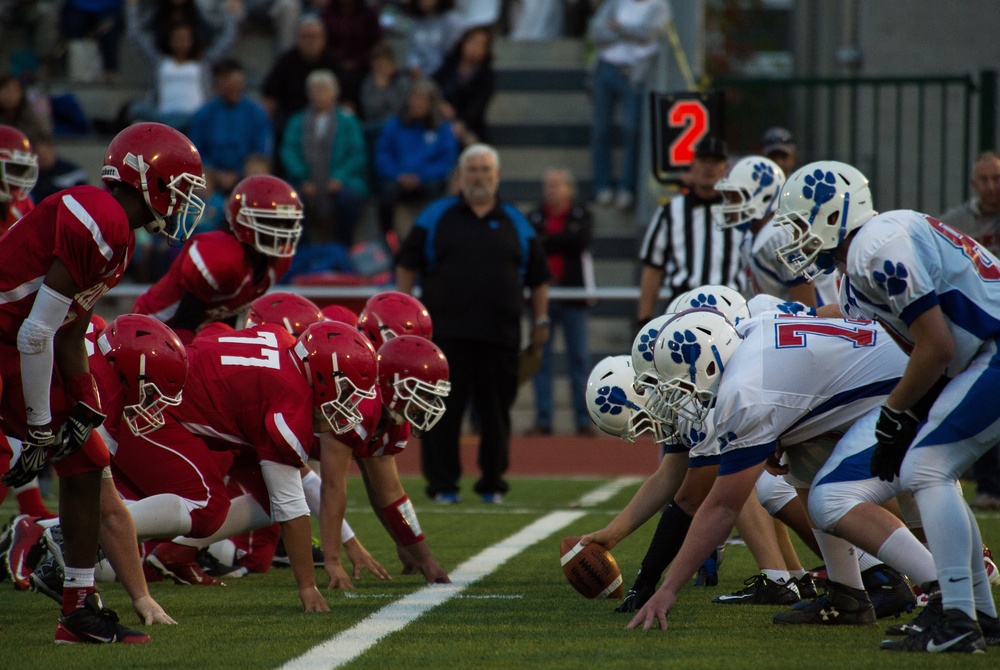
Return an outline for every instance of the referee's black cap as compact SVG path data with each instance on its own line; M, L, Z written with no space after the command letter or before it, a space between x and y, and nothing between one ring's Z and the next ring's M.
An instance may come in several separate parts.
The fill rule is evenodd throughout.
M721 139L713 135L707 135L699 141L695 148L695 158L711 158L719 160L725 160L728 156L727 144Z

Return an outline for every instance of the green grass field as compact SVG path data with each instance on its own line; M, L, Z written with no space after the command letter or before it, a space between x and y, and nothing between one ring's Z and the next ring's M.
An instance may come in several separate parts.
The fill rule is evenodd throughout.
M347 667L464 668L572 668L594 664L601 667L792 668L925 667L997 667L998 648L977 658L890 654L876 649L883 626L864 628L777 627L769 621L777 607L712 605L710 596L740 588L744 579L756 572L748 551L741 545L728 546L718 588L689 588L683 591L667 631L625 631L628 616L613 613L614 601L588 601L577 595L563 578L557 557L560 538L601 528L635 491L637 483L592 508L581 508L585 515L519 554L475 584L379 642ZM330 592L331 613L318 615L301 614L291 573L280 569L231 581L225 589L179 587L169 583L151 583L151 592L180 625L150 627L151 645L78 646L58 647L51 642L57 615L55 604L41 595L13 591L8 583L0 584L0 651L3 668L266 668L280 666L395 601L424 587L420 577L401 577L392 544L367 507L360 481L353 481L348 518L367 547L396 576L392 582L380 582L367 573L353 593ZM607 480L517 479L504 506L486 506L473 499L453 507L438 507L415 495L422 526L439 561L449 570L549 513L563 509ZM628 585L633 577L654 525L650 524L614 550ZM116 584L100 585L107 606L117 609L126 625L137 623L122 589ZM979 515L985 542L1000 548L1000 513ZM799 546L802 560L808 567L820 562ZM16 510L10 498L0 509L4 520ZM404 481L413 494L423 488L418 480Z

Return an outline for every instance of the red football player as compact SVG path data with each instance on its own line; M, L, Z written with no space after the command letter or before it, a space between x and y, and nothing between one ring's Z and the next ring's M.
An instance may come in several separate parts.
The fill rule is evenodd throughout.
M278 282L288 269L302 231L301 222L303 215L302 203L296 191L281 179L266 174L246 178L236 185L229 199L226 214L231 230L201 233L191 238L164 276L137 299L132 311L153 316L171 326L186 344L200 328L208 323L220 321L236 326L235 317L253 301Z
M278 521L303 606L308 611L327 611L328 605L316 587L312 561L311 524L300 473L315 442L315 433L350 431L362 418L357 404L375 395L376 369L375 352L364 337L344 324L323 321L307 328L297 340L281 327L267 324L227 335L197 338L188 348L191 371L181 405L168 410L166 425L141 439L175 448L199 439L213 449L232 452L233 463L227 473L251 493L232 501L226 519L215 534L202 540L183 539L159 545L146 560L167 576L178 578L199 570L193 563L198 547ZM122 443L120 450L133 446Z
M204 205L193 193L204 185L200 155L182 133L160 124L145 123L129 127L115 137L107 151L101 176L109 190L88 186L73 187L43 201L9 229L0 245L0 412L7 423L5 427L23 440L23 452L8 472L10 452L6 439L0 440L0 467L6 486L22 485L35 476L49 459L60 477L60 505L66 540L66 564L62 614L55 634L56 642L146 642L148 635L122 627L93 592L94 557L98 546L102 472L109 462L108 448L93 430L104 418L85 349L85 337L94 303L121 280L134 248L134 230L140 227L183 241L199 221ZM65 409L67 418L60 423L52 418Z
M396 336L406 334L417 335L428 339L432 338L432 323L428 311L420 301L407 294L394 291L390 291L377 294L368 299L364 308L358 318L357 326L369 339L377 351L384 342Z
M318 306L309 299L290 292L274 291L260 297L253 301L247 311L243 324L246 329L261 325L268 324L281 326L294 337L298 338L306 328L314 323L325 320L325 316Z
M29 196L37 181L38 175L38 160L27 137L20 131L12 126L0 125L0 235L4 234L13 224L32 209L33 203Z

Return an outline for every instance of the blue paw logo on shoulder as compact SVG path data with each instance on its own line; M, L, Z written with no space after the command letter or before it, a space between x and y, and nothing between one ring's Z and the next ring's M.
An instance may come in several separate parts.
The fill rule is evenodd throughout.
M775 180L775 174L773 168L765 163L761 162L753 165L752 178L758 184L755 192L751 195L756 196L765 188L773 184Z
M594 403L598 407L598 411L603 414L617 415L621 413L625 408L640 409L635 403L628 399L626 392L620 387L608 385L598 389Z
M695 309L701 309L705 308L709 309L718 310L718 301L715 295L707 295L703 293L699 293L698 295L690 299L689 302L690 308Z
M811 175L806 175L804 179L805 185L802 191L802 196L814 202L813 208L810 212L809 223L812 223L818 213L821 206L832 199L836 194L836 176L831 172L817 169Z
M792 301L789 301L777 304L776 308L779 312L790 315L797 315L805 313L808 314L808 309L804 304Z
M731 442L737 438L736 434L730 431L723 435L719 435L717 439L718 439L720 447L720 451L726 449Z
M640 353L643 359L648 362L652 362L653 358L653 348L658 331L655 329L648 329L639 336L639 342L636 348Z
M700 444L707 438L707 433L699 430L696 427L692 426L688 432L682 436L686 446L690 449Z
M894 296L902 294L906 291L907 285L908 271L903 263L897 263L887 260L884 264L882 272L876 270L872 272L872 276L875 282L884 287L889 296Z

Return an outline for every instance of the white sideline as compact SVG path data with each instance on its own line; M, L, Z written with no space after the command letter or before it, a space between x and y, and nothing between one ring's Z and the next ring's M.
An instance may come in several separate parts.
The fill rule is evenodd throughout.
M358 658L382 639L406 626L433 608L457 596L466 588L494 571L508 560L588 513L587 511L555 511L539 519L515 534L485 549L450 572L452 583L447 585L428 585L377 611L357 624L281 666L282 670L309 670L337 668ZM584 495L574 506L599 504L608 500L624 488L641 480L622 476Z

